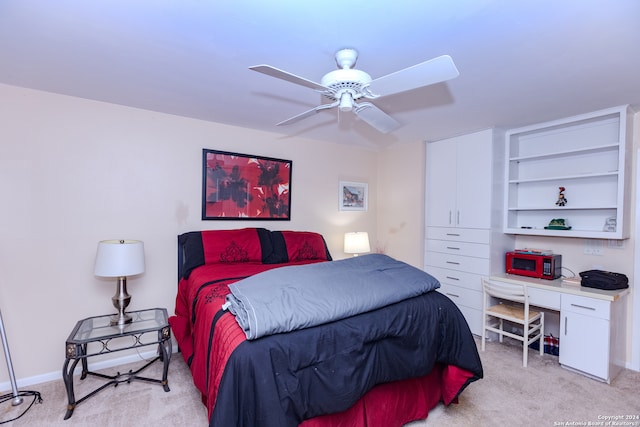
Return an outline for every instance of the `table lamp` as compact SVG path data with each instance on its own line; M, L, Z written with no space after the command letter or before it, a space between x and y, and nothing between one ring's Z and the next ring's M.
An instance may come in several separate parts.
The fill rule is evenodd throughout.
M112 298L113 306L118 310L118 314L111 319L111 325L123 326L132 322L132 317L124 312L132 297L127 293L126 280L127 276L132 276L145 272L144 245L142 241L134 240L105 240L99 242L97 252L95 264L94 275L101 277L117 277L117 289L115 294Z
M350 254L354 254L354 256L358 256L358 254L370 252L370 248L368 234L367 232L349 232L344 234L344 252Z

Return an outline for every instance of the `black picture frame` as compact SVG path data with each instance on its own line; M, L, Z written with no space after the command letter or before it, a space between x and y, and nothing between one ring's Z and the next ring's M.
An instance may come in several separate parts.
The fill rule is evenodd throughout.
M202 166L202 220L291 220L291 191L292 161L262 156L207 149L203 149Z

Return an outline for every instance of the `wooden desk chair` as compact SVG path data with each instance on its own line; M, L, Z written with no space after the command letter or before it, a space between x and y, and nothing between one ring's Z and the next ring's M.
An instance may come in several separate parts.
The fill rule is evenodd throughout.
M541 356L544 351L544 312L532 311L529 307L528 291L526 286L501 282L492 282L487 279L482 279L483 285L483 318L482 341L482 351L484 351L487 331L498 333L499 337L499 342L503 343L503 337L507 336L523 342L523 367L527 367L527 357L529 345L539 339L539 351ZM523 331L522 335L504 329L505 321L515 324L521 327ZM492 297L501 300L496 304L490 305Z

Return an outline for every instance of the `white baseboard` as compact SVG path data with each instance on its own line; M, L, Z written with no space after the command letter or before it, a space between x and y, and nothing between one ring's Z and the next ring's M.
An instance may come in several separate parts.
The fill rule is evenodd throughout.
M93 371L109 368L155 357L157 354L157 350L151 350L149 351L132 354L118 358L110 359L91 363L90 369ZM52 381L62 380L62 370L29 377L16 379L18 389L34 385ZM0 383L0 391L11 390L11 384L9 380L4 382ZM81 375L81 369L76 369L73 376ZM176 353L178 350L175 345L171 352Z

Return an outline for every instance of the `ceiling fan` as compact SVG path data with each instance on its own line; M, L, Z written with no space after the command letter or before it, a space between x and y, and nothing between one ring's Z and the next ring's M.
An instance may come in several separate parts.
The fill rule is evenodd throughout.
M335 55L336 62L339 68L324 75L320 84L268 65L259 65L248 67L252 70L316 90L329 99L331 103L323 104L281 122L276 125L287 125L311 116L322 110L337 107L343 112L353 111L358 117L382 133L388 133L401 127L400 123L370 102L357 102L363 98L374 99L414 89L452 79L458 76L459 72L450 56L444 55L375 79L365 72L354 68L359 53L354 49L347 48L337 51Z

